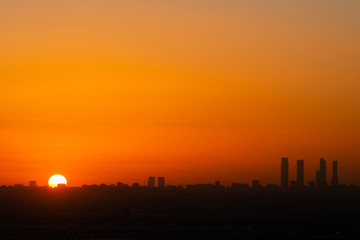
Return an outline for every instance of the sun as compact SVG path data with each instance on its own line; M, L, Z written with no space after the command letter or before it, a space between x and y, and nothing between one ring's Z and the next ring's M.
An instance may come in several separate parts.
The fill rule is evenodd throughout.
M48 183L49 187L50 187L54 188L58 186L58 184L63 184L67 185L67 181L65 177L59 174L58 174L51 176L49 179Z

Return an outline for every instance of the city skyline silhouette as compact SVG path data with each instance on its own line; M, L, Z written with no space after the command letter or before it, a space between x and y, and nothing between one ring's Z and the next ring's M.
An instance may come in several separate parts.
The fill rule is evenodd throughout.
M0 0L0 240L123 240L162 239L358 239L360 235L360 67L360 0L187 0L122 1L118 0Z
M320 158L319 167L315 171L315 179L310 179L306 184L304 181L304 166L305 160L296 160L296 176L289 175L289 159L286 157L282 157L280 165L280 179L279 184L273 183L269 183L264 186L272 186L277 185L283 188L300 188L298 187L320 188L330 186L335 187L339 185L338 172L338 161L335 160L331 162L332 166L331 172L332 172L330 183L328 181L326 166L326 161L324 158ZM156 186L160 188L163 188L167 186L165 183L165 177L159 177L149 176L147 180L142 183L135 182L131 184L134 186L146 186L152 188ZM263 187L260 179L252 179L252 187L255 183L256 188ZM28 186L33 187L37 186L37 180L30 180ZM82 184L82 186L89 186L108 185L103 183L101 184L91 184ZM236 184L250 185L247 183L238 183L232 182L229 186ZM14 185L15 187L26 186L20 183L15 183ZM129 185L122 182L116 182L119 184L128 186ZM215 185L219 185L221 180L216 180ZM185 184L185 186L191 185L190 182L189 184ZM195 184L205 184L203 183L192 183ZM65 187L69 184L66 182ZM115 184L111 183L110 186ZM80 187L78 186L72 186L75 187ZM59 175L63 178L65 177Z
M300 187L303 162L299 160L299 176L295 176L299 181L285 186L270 184L263 186L259 180L254 179L251 184L235 183L226 187L218 180L210 184L191 184L183 186L166 185L166 178L157 176L149 176L146 184L142 186L136 182L131 186L120 182L110 185L84 185L80 187L67 187L64 183L55 188L37 186L35 181L31 181L29 186L18 185L12 186L0 186L0 238L9 239L57 239L61 240L84 239L120 239L124 238L139 239L159 238L164 239L216 239L220 236L227 239L250 238L261 239L268 236L276 236L282 239L293 237L311 239L338 237L337 238L353 238L359 234L358 228L360 209L358 203L360 199L360 186L347 185L336 182L337 171L335 163L333 184L324 186L323 175L318 175L318 183ZM284 170L287 166L287 158L281 158L278 165ZM326 166L321 158L321 170ZM288 175L282 173L283 182Z

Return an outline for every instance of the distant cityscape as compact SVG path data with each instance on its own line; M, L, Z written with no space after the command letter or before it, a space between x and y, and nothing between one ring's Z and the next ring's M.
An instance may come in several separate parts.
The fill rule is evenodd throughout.
M320 159L319 170L316 170L316 177L315 181L309 181L307 186L304 181L304 160L297 160L296 165L296 180L289 180L289 161L287 157L283 157L281 160L281 168L280 185L272 184L262 185L258 179L252 180L251 185L244 183L233 183L227 187L221 184L219 180L215 181L214 184L189 184L185 186L179 185L166 185L165 178L162 176L158 177L152 176L148 177L147 182L143 185L136 183L130 185L120 182L116 184L102 184L98 185L94 184L90 185L82 185L81 188L103 188L107 187L118 188L132 188L137 189L141 188L154 189L195 189L203 190L210 189L234 189L241 190L252 189L256 190L267 189L322 189L332 187L332 188L339 187L338 170L338 161L332 161L332 176L330 185L327 181L326 168L326 160L323 158ZM2 185L1 188L22 188L27 187L23 184L15 184L11 186ZM28 187L33 188L38 186L36 180L29 181ZM58 184L57 188L66 188L67 184ZM344 187L347 185L340 185Z
M293 239L293 237L284 237L283 232L290 232L297 239L357 239L360 234L360 186L339 184L337 160L332 162L332 177L329 185L327 181L325 159L320 159L320 165L316 172L316 179L305 184L304 179L304 160L295 160L296 174L289 176L289 158L280 158L277 163L279 184L263 184L256 178L250 184L234 182L230 185L224 185L218 180L208 184L168 185L164 176L149 176L143 184L136 183L128 184L120 182L109 184L73 186L58 182L54 185L50 180L56 175L50 177L48 186L38 186L35 180L30 181L28 186L17 184L10 186L0 186L0 240L5 239L11 240L14 232L22 236L13 240L39 238L27 238L27 236L56 236L39 239L56 239L65 240L74 235L81 240L100 239L148 239L148 235L156 232L167 233L159 239L193 239L195 229L200 229L195 239L246 239L255 232L261 239L281 234L281 239ZM230 235L224 238L218 234L220 230ZM307 236L324 236L326 232L328 237L311 238ZM183 237L177 238L178 233L182 233L187 229ZM167 237L175 231L177 237ZM337 238L350 234L352 238ZM299 229L305 233L297 236ZM208 237L213 234L215 238ZM205 238L204 231L208 234Z
M323 157L320 160L320 169L316 171L316 181L308 181L308 187L311 188L315 188L315 187L319 188L328 186L326 174L326 161ZM300 187L304 187L304 160L297 160L297 171L296 181L290 181L290 188ZM281 187L285 188L289 187L289 163L288 158L281 158ZM331 186L335 187L339 185L338 176L338 162L333 160L332 165L332 175Z

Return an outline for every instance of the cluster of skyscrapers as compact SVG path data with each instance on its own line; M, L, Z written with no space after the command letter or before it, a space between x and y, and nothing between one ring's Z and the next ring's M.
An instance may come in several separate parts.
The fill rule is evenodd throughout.
M158 183L158 188L164 188L165 186L165 178L163 177L157 177ZM155 187L155 184L156 178L152 176L151 176L149 177L148 178L148 187Z
M309 187L315 187L315 183L317 188L318 187L324 187L328 186L326 174L326 160L322 158L320 160L320 169L316 171L316 182L312 181L309 181ZM282 158L281 161L281 187L285 188L289 187L289 164L288 158ZM297 174L296 181L292 181L290 182L290 186L293 187L297 186L300 187L304 186L304 160L297 160ZM337 186L338 184L338 167L337 161L333 161L332 164L332 178L331 185L333 186Z

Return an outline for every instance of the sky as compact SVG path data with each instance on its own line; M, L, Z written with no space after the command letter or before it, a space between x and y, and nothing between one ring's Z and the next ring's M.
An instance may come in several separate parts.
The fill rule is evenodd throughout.
M227 185L233 182L250 183L252 179L259 179L263 184L280 182L280 157L288 157L290 164L290 180L296 179L296 160L305 159L305 181L314 180L321 156L327 160L328 180L331 181L331 160L339 161L339 183L359 184L360 154L360 0L332 0L224 0L125 1L113 0L1 0L0 6L0 185L25 184L34 179L40 185L45 185L52 174L64 174L70 186L79 186L83 184L144 183L148 176L164 176L168 184L212 183L218 180Z

